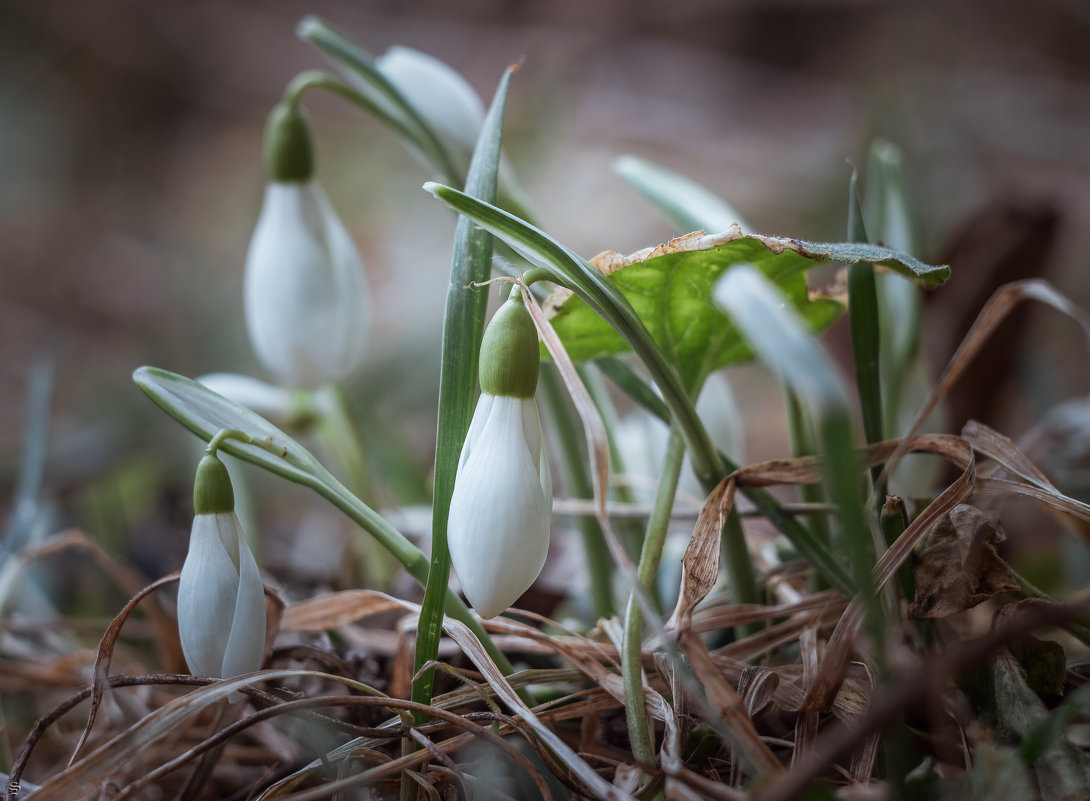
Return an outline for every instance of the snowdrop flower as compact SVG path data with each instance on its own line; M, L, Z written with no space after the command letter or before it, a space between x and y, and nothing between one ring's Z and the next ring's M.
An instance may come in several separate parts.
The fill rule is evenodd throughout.
M313 387L345 377L357 367L363 356L369 320L369 297L363 264L351 238L313 174L313 159L309 126L297 104L285 101L274 109L266 129L266 167L270 180L247 255L244 286L245 314L250 341L261 363L285 387Z
M394 86L441 141L459 168L464 171L468 166L485 114L484 104L476 92L463 76L443 62L428 54L403 46L393 46L375 60L375 66L390 83Z
M448 517L448 544L453 566L469 602L483 618L492 618L507 609L531 586L544 565L549 543L552 497L551 480L535 396L539 359L536 329L517 289L494 316L483 338L479 372L482 391L461 454Z
M214 454L206 454L198 467L194 488L194 517L188 553L182 569L178 594L178 622L181 645L189 670L195 675L229 678L261 669L266 633L266 612L263 585L256 561L246 541L234 509L234 497L227 469ZM228 699L235 701L242 696L234 692Z

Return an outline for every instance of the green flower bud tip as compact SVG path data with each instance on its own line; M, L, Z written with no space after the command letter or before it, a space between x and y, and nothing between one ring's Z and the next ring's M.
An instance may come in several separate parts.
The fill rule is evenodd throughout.
M196 474L194 486L194 510L196 515L230 513L234 511L234 494L228 470L215 454L206 454L200 461Z
M479 379L482 392L496 396L506 396L522 398L532 398L536 390L540 361L537 331L532 319L520 296L514 296L505 302L495 314L484 333L480 354L479 369Z
M314 171L314 153L313 138L309 122L298 102L282 101L274 107L267 120L264 137L264 159L268 180L275 182L306 182L312 178Z

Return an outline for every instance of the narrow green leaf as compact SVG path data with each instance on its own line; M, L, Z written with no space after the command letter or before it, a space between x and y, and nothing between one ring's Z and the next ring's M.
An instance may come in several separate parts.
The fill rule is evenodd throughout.
M647 383L637 375L626 363L615 357L604 357L595 361L602 373L639 405L669 425L670 415L668 407Z
M868 445L883 440L879 312L874 267L870 262L860 261L849 266L848 278L850 330L857 389L863 421L864 434ZM860 242L867 240L857 190L857 174L853 168L849 187L848 240ZM876 482L881 472L880 466L875 466L872 472Z
M898 436L911 421L901 419L907 413L913 413L930 386L918 364L920 312L922 301L920 289L891 275L878 275L877 288L881 321L881 355L882 385L885 391L884 420L886 437ZM879 139L872 142L866 170L866 212L870 239L905 252L917 252L918 241L911 213L904 171L904 158L900 148L886 140Z
M144 366L134 371L133 380L154 403L192 432L207 442L224 429L241 431L257 445L228 438L220 449L293 482L313 489L357 523L380 543L423 585L427 580L428 558L385 519L354 495L322 466L312 454L279 429L252 411L213 392L197 382L162 369ZM479 622L454 593L448 592L445 600L447 613L468 625L481 640L501 669L510 670L510 664L492 642Z
M711 233L727 231L735 224L743 231L750 231L750 227L733 207L706 187L674 171L632 155L624 155L614 160L613 170L634 188L657 209L662 217L683 232L701 230Z
M841 536L841 550L847 553L852 567L852 582L863 592L868 613L876 615L880 612L875 601L870 573L874 563L873 544L863 512L863 502L859 486L859 466L852 439L851 408L846 391L837 376L835 365L771 283L750 265L739 265L725 274L715 288L715 299L728 312L762 359L791 391L809 400L819 433L822 454L826 461L826 476L831 498L837 507ZM808 534L807 549L815 549L809 554L796 542L796 547L824 573L832 557L828 550ZM841 576L833 578L834 586L840 586Z
M462 216L456 228L444 326L434 480L431 560L416 643L414 672L437 657L451 564L447 543L447 521L460 453L472 419L480 350L488 297L486 289L471 286L489 279L491 268L493 237ZM496 197L504 113L512 70L508 69L502 77L479 137L467 179L467 193L494 203ZM435 670L421 672L413 686L412 699L420 703L430 703Z
M828 355L808 331L806 326L790 308L782 295L755 266L740 264L725 274L715 287L714 300L728 312L760 357L784 383L809 401L817 417L822 417L832 410L844 410L850 408L847 394Z

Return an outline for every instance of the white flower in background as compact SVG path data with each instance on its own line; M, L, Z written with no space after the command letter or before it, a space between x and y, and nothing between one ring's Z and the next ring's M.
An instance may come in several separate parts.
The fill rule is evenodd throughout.
M531 586L544 565L549 545L552 499L551 479L535 396L539 360L536 330L520 296L515 293L493 317L482 342L480 366L481 393L460 458L448 518L448 543L452 564L468 601L483 618L491 618L503 612Z
M229 678L261 669L266 633L266 611L263 586L259 570L234 511L234 497L227 469L215 455L205 455L198 468L194 489L195 514L187 557L182 568L178 594L178 622L181 645L189 670L195 675ZM242 697L237 692L228 697L233 701Z
M402 95L447 148L459 168L464 171L468 166L485 114L484 105L477 93L461 74L434 56L403 46L393 46L375 60L375 66Z
M714 446L738 464L744 463L744 429L742 417L729 382L721 370L709 375L696 402L695 408ZM639 410L625 416L617 425L615 434L626 474L632 477L653 477L656 482L665 457L669 428L662 420L646 411ZM678 491L701 501L706 495L686 458L679 480ZM653 498L654 489L647 485L648 498Z
M253 411L278 426L289 426L308 416L308 410L301 393L278 386L247 376L230 373L213 373L196 378L198 382L210 390Z
M713 444L738 464L744 464L745 430L741 413L729 381L722 370L709 374L696 403L695 408L706 429Z
M348 232L336 214L320 185L314 180L308 125L297 107L283 102L271 115L266 134L266 165L270 180L247 255L244 292L246 322L251 343L262 364L286 387L313 387L345 377L359 365L364 352L369 322L369 295L362 261Z

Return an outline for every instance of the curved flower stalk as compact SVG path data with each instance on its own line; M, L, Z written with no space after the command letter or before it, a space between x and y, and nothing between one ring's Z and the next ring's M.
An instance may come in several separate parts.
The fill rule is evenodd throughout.
M448 543L452 564L470 604L485 619L503 612L527 590L543 568L549 545L552 498L551 479L535 395L539 359L536 330L517 290L495 315L483 338L480 365L481 394L461 454L448 517Z
M485 114L484 104L477 93L461 74L440 60L428 54L403 46L393 46L375 60L375 66L405 99L446 148L456 167L464 174L469 164Z
M351 238L314 176L310 129L298 105L287 100L272 111L266 131L266 167L269 179L262 208L247 254L244 291L247 328L254 351L265 368L285 387L313 387L343 378L358 366L364 353L369 322L369 295L363 264Z
M260 669L263 658L266 633L266 611L263 585L256 561L246 541L239 521L234 511L234 496L226 466L213 454L205 454L198 468L194 488L194 517L188 553L182 569L178 594L178 621L180 640L187 664L192 674L228 678ZM229 700L239 700L241 694L233 693Z

